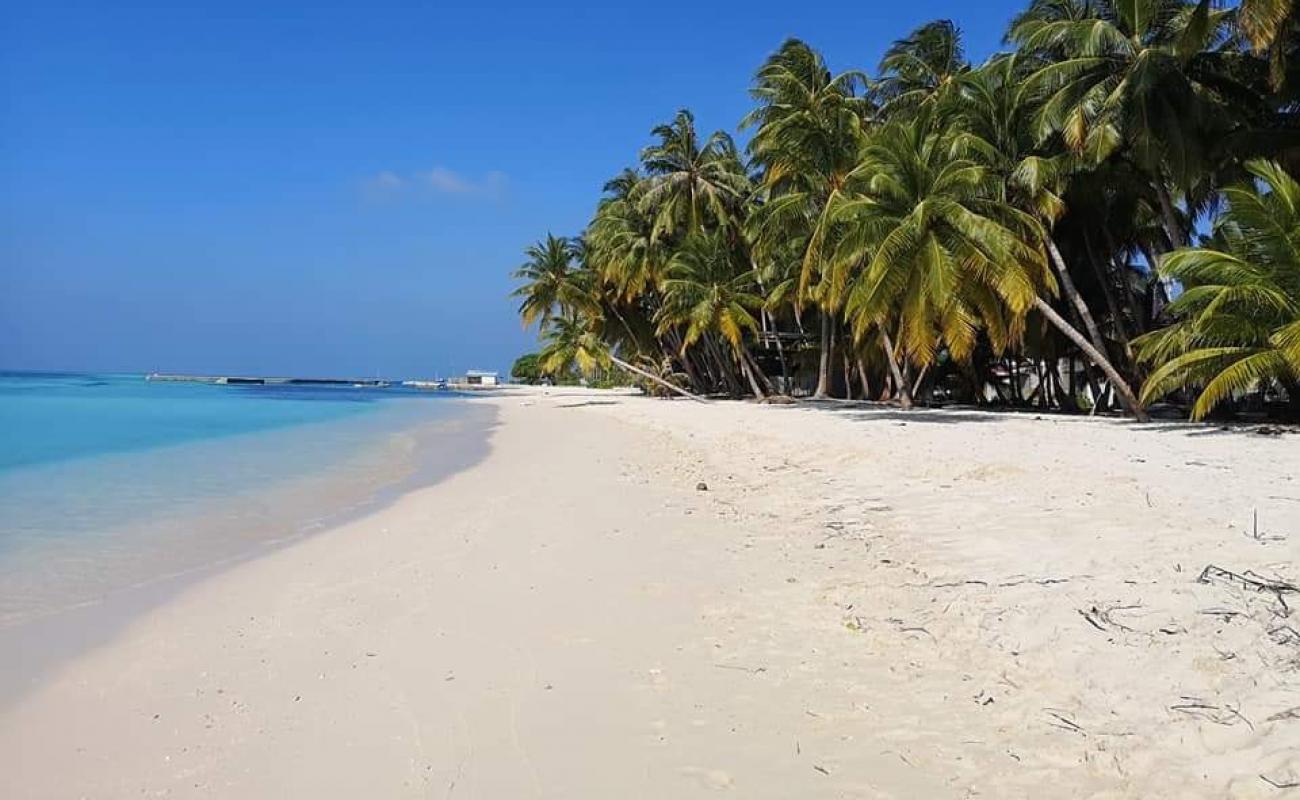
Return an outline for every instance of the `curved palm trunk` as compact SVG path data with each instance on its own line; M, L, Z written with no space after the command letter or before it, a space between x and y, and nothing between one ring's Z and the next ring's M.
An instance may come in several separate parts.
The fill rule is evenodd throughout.
M1142 408L1131 388L1102 352L1096 348L1076 329L1072 326L1041 297L1035 297L1034 307L1066 336L1078 346L1092 362L1106 374L1125 408L1140 422L1149 421L1149 417Z
M702 403L708 403L706 399L682 389L661 378L628 363L614 356L610 356L610 360L616 365L625 370L634 373L655 383L674 393Z
M910 409L912 405L911 393L907 382L902 373L897 360L892 339L882 324L881 328L882 342L887 358L890 371L897 389L900 406L904 409Z

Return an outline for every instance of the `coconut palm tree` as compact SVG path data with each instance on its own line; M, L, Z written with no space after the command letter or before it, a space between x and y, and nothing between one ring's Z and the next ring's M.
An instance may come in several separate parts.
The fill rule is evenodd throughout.
M1123 2L1094 2L1090 0L1036 0L1012 22L1007 38L1022 50L1046 61L1028 80L1029 89L1045 97L1036 119L1039 139L1058 134L1070 150L1096 164L1121 151L1149 174L1169 241L1175 247L1185 244L1189 222L1176 208L1170 186L1189 188L1208 163L1211 144L1229 131L1228 117L1224 112L1224 91L1244 96L1248 91L1233 86L1215 51L1227 40L1231 12L1213 8L1210 0L1188 3L1183 0L1127 0Z
M727 225L735 223L751 188L731 136L717 130L701 143L695 129L694 117L689 110L678 110L673 122L655 127L651 134L660 140L642 151L641 160L646 178L638 193L642 207L653 210L656 236L684 235L703 230L705 225Z
M1036 142L1032 122L1039 107L1025 79L1033 68L1019 53L996 56L981 67L963 75L949 105L947 114L975 139L971 142L981 161L997 178L993 183L994 198L1034 217L1042 228L1042 242L1062 293L1096 351L1113 364L1108 371L1116 374L1109 348L1093 313L1078 288L1051 230L1067 210L1061 194L1079 165L1078 160L1065 150ZM1122 396L1134 396L1126 381L1116 389ZM1123 337L1122 319L1113 320Z
M826 397L829 393L834 321L842 302L842 282L827 274L823 245L830 233L829 206L842 190L846 176L853 170L873 108L862 95L867 80L861 72L831 73L820 54L801 41L791 38L759 69L751 93L759 106L742 120L741 127L756 130L749 148L753 163L761 169L761 188L765 199L750 216L746 231L757 261L769 277L769 306L776 307L787 302L797 315L802 307L814 302L821 309L821 334L818 378L814 397ZM791 251L797 251L797 280L790 283Z
M587 275L574 267L579 251L575 242L564 237L557 237L548 233L546 238L528 247L525 252L528 260L512 274L514 278L524 281L511 295L523 298L519 311L525 327L539 321L544 328L559 309L585 309L590 307L590 282Z
M879 77L873 87L874 94L881 103L881 112L886 118L909 113L924 105L943 102L955 89L957 82L971 68L965 58L961 30L950 20L937 20L918 27L908 36L894 42L884 55L878 68Z
M734 246L722 230L690 237L674 255L664 282L663 299L658 315L661 328L681 326L684 330L682 347L686 348L702 341L712 346L717 336L730 346L734 358L756 398L766 396L759 384L762 375L744 341L745 335L757 332L759 324L754 312L762 306L764 300L758 295L753 271L743 265Z
M1142 358L1159 365L1142 388L1145 401L1154 400L1177 388L1199 389L1191 418L1201 419L1226 400L1274 383L1285 389L1293 410L1300 413L1300 184L1275 163L1252 160L1247 168L1266 190L1250 182L1224 190L1229 206L1217 225L1212 246L1179 250L1164 258L1160 272L1181 282L1187 289L1165 309L1178 321L1135 341Z
M1041 226L1035 216L999 199L997 174L979 160L981 149L966 133L939 125L932 109L921 109L914 119L892 122L873 136L848 183L850 195L838 203L833 215L844 227L833 258L839 263L863 265L850 290L847 309L859 334L874 326L889 338L889 326L898 325L898 348L922 368L932 363L942 344L957 362L966 361L974 351L981 329L998 352L1008 350L1023 333L1026 314L1034 308L1076 344L1111 380L1127 408L1140 419L1145 415L1108 359L1051 307L1042 295L1053 296L1057 286L1043 254Z
M550 320L542 335L543 346L538 356L542 372L549 374L561 374L574 367L587 376L609 369L613 365L650 381L673 393L701 402L707 402L704 398L687 391L648 371L619 358L600 335L592 324L592 320L576 313L568 313Z
M658 286L662 279L662 271L669 255L666 243L657 237L654 214L638 200L645 184L637 172L629 169L607 183L605 193L584 235L589 261L601 280L610 285L618 296L629 301Z

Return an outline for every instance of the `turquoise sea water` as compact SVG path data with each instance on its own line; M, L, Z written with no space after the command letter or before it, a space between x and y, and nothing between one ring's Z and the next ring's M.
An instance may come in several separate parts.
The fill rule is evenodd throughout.
M480 449L488 422L484 409L450 395L393 388L237 386L150 382L138 375L0 374L0 628L99 601L114 594L246 556L268 546L319 529L458 465Z

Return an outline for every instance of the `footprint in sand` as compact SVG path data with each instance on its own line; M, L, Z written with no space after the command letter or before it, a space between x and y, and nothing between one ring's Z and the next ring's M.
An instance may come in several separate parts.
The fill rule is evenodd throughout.
M702 787L720 790L730 789L734 783L732 777L726 772L722 770L693 767L684 767L681 771L682 775L695 779Z

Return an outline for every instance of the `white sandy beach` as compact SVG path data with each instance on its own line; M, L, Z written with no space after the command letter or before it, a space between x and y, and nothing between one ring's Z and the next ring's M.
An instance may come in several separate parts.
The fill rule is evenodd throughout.
M1179 425L954 412L862 410L676 402L560 393L477 399L500 407L487 459L374 514L203 580L138 618L106 644L65 663L0 717L0 796L7 798L217 797L222 798L754 798L1283 797L1300 778L1300 595L1253 591L1229 579L1197 582L1206 565L1294 582L1300 578L1300 440Z

